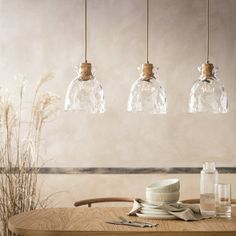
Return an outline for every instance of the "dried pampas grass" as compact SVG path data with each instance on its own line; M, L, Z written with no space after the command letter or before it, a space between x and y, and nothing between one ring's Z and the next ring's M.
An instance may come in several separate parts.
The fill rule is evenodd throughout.
M14 98L7 92L0 91L0 220L2 224L1 236L8 236L8 219L13 215L32 210L38 207L45 207L48 201L40 199L40 194L37 189L38 162L39 158L41 133L45 122L56 113L59 96L49 93L39 93L42 85L53 78L52 74L47 74L41 78L36 87L30 113L30 117L28 122L22 121L22 108L24 101L24 93L26 85L26 81L23 76L17 76L19 86L17 95L16 93ZM27 124L26 131L23 138L22 129L23 124Z

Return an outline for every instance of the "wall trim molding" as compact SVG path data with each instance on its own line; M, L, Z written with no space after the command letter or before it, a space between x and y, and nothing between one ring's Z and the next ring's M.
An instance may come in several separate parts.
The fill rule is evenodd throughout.
M38 167L40 168L35 168L39 170L39 174L109 174L144 174L199 174L202 168L203 167L180 167L160 168L146 167L142 168L138 167L131 168L127 167ZM216 167L219 172L219 173L226 174L236 174L236 167ZM4 171L7 171L3 168L0 168L0 173ZM17 172L17 169L13 169L10 171L14 172Z
M178 167L162 168L158 168L148 167L142 168L136 167L138 168L118 167L81 167L83 168L75 167L43 167L39 168L39 173L42 174L167 174L165 173L172 174L199 174L202 168L198 167ZM236 174L236 167L219 167L217 168L220 174L221 173L225 173L223 174L229 173Z

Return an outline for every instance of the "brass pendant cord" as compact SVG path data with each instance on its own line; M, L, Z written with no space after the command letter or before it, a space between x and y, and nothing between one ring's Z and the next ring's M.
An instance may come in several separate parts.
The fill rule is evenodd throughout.
M146 0L146 56L147 64L149 64L149 0Z
M85 16L85 22L84 20L85 24L85 33L84 38L85 36L84 41L84 45L85 49L84 47L85 53L84 57L85 55L85 63L87 63L87 0L84 0L84 4Z
M210 11L209 0L207 0L207 49L206 62L209 63L209 59L210 43L210 35L209 31L210 31L209 27L210 21L210 15L209 17L210 13L209 15Z

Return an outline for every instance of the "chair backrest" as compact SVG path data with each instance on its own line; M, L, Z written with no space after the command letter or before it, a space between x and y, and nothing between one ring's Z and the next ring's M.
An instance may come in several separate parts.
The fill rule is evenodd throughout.
M181 200L180 202L187 204L199 204L200 203L200 199L187 199L185 200ZM236 199L231 199L231 204L235 205L236 203Z
M74 205L76 207L86 205L88 205L89 208L90 206L91 208L92 204L96 203L113 202L133 202L133 199L129 198L115 197L112 197L108 198L101 198L87 199L75 202Z
M187 199L179 201L182 203L189 204L199 204L200 203L200 199Z

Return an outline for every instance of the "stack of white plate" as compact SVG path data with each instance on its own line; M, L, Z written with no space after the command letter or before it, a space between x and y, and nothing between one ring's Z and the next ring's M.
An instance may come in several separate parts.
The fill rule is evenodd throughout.
M180 183L178 179L163 179L165 180L160 180L150 185L146 188L146 201L141 205L143 206L141 212L137 214L138 216L142 217L146 217L154 219L176 219L176 217L170 214L166 211L162 209L159 209L161 204L166 203L174 203L178 202L179 198Z

